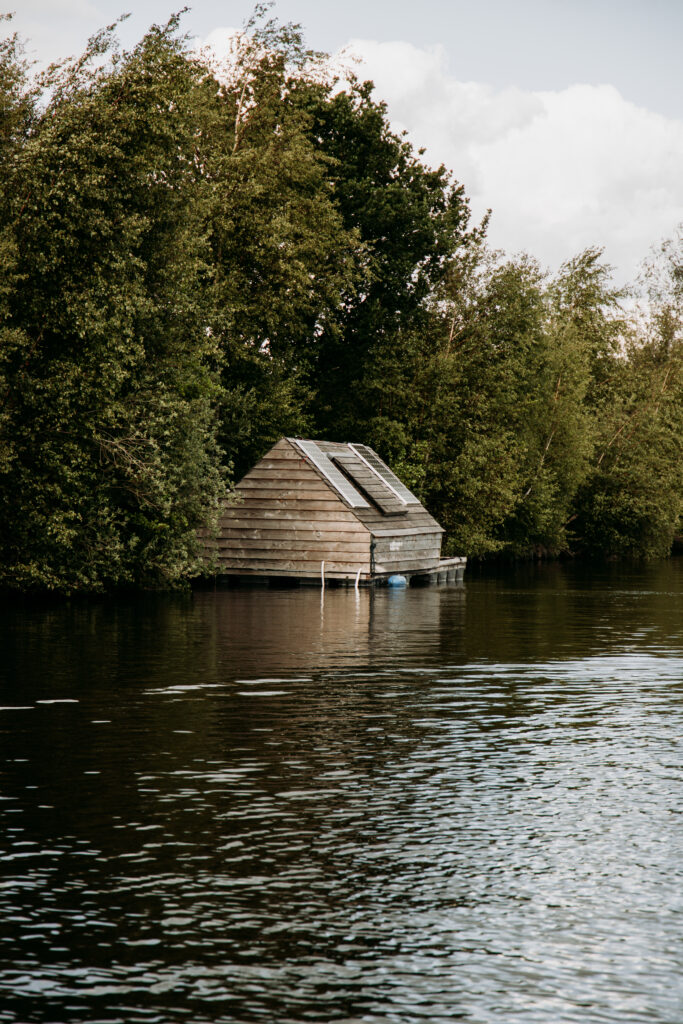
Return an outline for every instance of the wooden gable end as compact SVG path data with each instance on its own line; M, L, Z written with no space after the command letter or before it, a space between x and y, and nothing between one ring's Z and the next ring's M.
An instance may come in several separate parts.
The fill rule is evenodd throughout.
M281 439L236 486L237 501L226 505L221 516L218 538L213 546L219 574L259 575L311 578L318 577L324 560L326 577L344 579L353 577L360 571L363 576L370 572L370 532L304 455L288 439Z

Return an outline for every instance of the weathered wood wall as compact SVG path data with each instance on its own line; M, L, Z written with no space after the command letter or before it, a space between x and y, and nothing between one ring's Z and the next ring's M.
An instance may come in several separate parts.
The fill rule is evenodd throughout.
M321 563L325 560L325 577L339 579L354 578L360 569L363 578L370 573L370 533L302 455L288 440L283 439L248 473L238 486L239 502L226 506L221 518L221 528L215 547L218 573L314 578L320 575Z
M440 558L442 531L430 528L415 528L409 531L394 532L377 530L374 536L375 543L374 556L375 570L379 573L389 572L398 573L409 573L427 570L437 566Z

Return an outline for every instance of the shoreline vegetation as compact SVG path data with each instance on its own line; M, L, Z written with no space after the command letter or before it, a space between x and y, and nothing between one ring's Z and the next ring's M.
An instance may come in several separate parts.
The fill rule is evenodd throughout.
M648 260L634 289L617 289L598 245L573 256L552 276L530 254L504 255L486 245L487 221L473 225L464 188L445 167L431 168L406 138L394 132L371 84L333 67L327 55L307 50L301 28L272 18L269 4L259 4L222 63L191 48L178 15L149 31L132 51L119 49L115 24L92 38L84 54L34 75L16 34L0 40L0 590L69 593L178 586L203 571L197 529L213 522L230 487L278 438L287 435L366 443L386 460L448 532L444 552L476 559L665 557L681 529L683 486L683 236L680 225Z

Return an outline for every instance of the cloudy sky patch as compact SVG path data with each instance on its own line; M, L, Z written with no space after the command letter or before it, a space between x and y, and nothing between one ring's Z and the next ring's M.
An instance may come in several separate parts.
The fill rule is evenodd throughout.
M301 22L311 45L333 52L350 45L363 61L359 73L374 80L396 129L406 129L415 145L427 147L426 160L445 163L464 185L477 218L492 207L490 242L511 252L526 250L552 268L590 244L603 245L620 281L631 279L652 245L671 235L683 220L683 66L679 53L683 32L683 2L675 0L541 0L448 0L372 0L278 0L274 12L281 20ZM120 0L19 0L1 9L17 11L13 25L28 39L30 49L42 63L82 51L88 36L126 11ZM212 0L195 0L182 22L187 32L223 51L234 26L242 25L253 9L253 0L227 0L218 8ZM179 5L162 0L138 0L120 31L124 45L132 46L152 23L164 23Z
M407 43L354 40L350 48L362 59L361 72L375 82L377 94L386 100L395 127L408 131L411 141L426 147L427 159L450 167L466 189L478 218L490 207L493 211L489 237L494 245L510 251L527 250L552 267L589 245L604 245L622 280L632 277L654 241L670 233L683 218L683 121L660 115L625 100L614 86L578 84L556 91L531 91L514 88L495 89L487 83L459 81L449 70L444 47L420 48Z

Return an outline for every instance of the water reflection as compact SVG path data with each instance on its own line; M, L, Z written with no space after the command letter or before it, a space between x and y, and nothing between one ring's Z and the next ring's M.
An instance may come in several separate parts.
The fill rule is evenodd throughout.
M0 847L3 855L0 993L0 1021L87 1022L394 1021L545 1022L680 1021L683 1011L680 781L683 763L683 580L678 562L645 569L588 571L559 565L497 577L470 577L465 588L367 592L305 590L207 592L184 596L2 610Z

